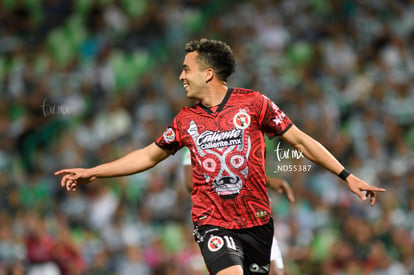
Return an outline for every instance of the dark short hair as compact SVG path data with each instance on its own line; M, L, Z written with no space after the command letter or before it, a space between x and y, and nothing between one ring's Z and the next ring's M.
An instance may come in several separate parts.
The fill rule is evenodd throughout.
M215 73L220 80L227 81L227 79L235 70L236 63L234 55L231 48L225 43L221 41L202 38L203 39L191 41L186 44L185 49L186 53L194 52L198 52L198 61L205 65L214 69Z

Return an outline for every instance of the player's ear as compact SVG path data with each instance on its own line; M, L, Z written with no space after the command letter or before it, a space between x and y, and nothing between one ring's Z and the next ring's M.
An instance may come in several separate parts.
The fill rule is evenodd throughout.
M206 68L205 75L205 82L207 83L211 81L214 77L215 74L213 69L212 68L208 68L207 70Z

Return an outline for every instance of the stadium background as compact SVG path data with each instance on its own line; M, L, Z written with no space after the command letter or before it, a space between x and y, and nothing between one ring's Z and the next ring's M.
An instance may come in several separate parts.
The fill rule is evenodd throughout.
M235 49L239 68L230 81L230 85L250 87L261 91L277 103L299 126L326 146L353 172L374 185L387 188L387 192L379 195L374 208L360 201L335 177L312 165L309 173L277 173L290 182L296 194L296 203L291 206L283 196L272 194L272 203L276 219L276 230L289 274L414 274L414 78L414 1L368 0L329 0L241 1L171 0L164 1L136 0L0 0L0 274L24 274L24 270L48 269L41 274L56 274L48 263L55 262L63 274L77 275L90 274L170 274L205 274L204 265L191 235L190 202L183 185L183 177L179 153L148 172L128 177L103 180L69 194L62 190L53 172L64 167L87 167L112 160L136 148L145 146L159 136L180 107L187 104L178 75L181 69L184 42L205 37L225 40ZM268 141L268 171L270 175L279 163L273 150L280 140ZM304 160L286 159L283 164L308 164Z

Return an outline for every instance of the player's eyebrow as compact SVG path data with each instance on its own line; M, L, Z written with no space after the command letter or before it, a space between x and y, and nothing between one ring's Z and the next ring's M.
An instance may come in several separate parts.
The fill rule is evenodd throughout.
M189 71L190 69L190 68L187 64L183 64L182 67L183 70L185 71Z

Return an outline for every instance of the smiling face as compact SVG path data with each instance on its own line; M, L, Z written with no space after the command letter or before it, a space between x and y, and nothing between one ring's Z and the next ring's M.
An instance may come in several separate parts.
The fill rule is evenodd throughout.
M202 100L204 94L207 89L207 84L211 79L214 73L213 73L212 69L202 65L197 58L198 54L197 52L190 52L185 55L183 65L183 69L179 77L180 81L182 81L187 97L193 99Z

